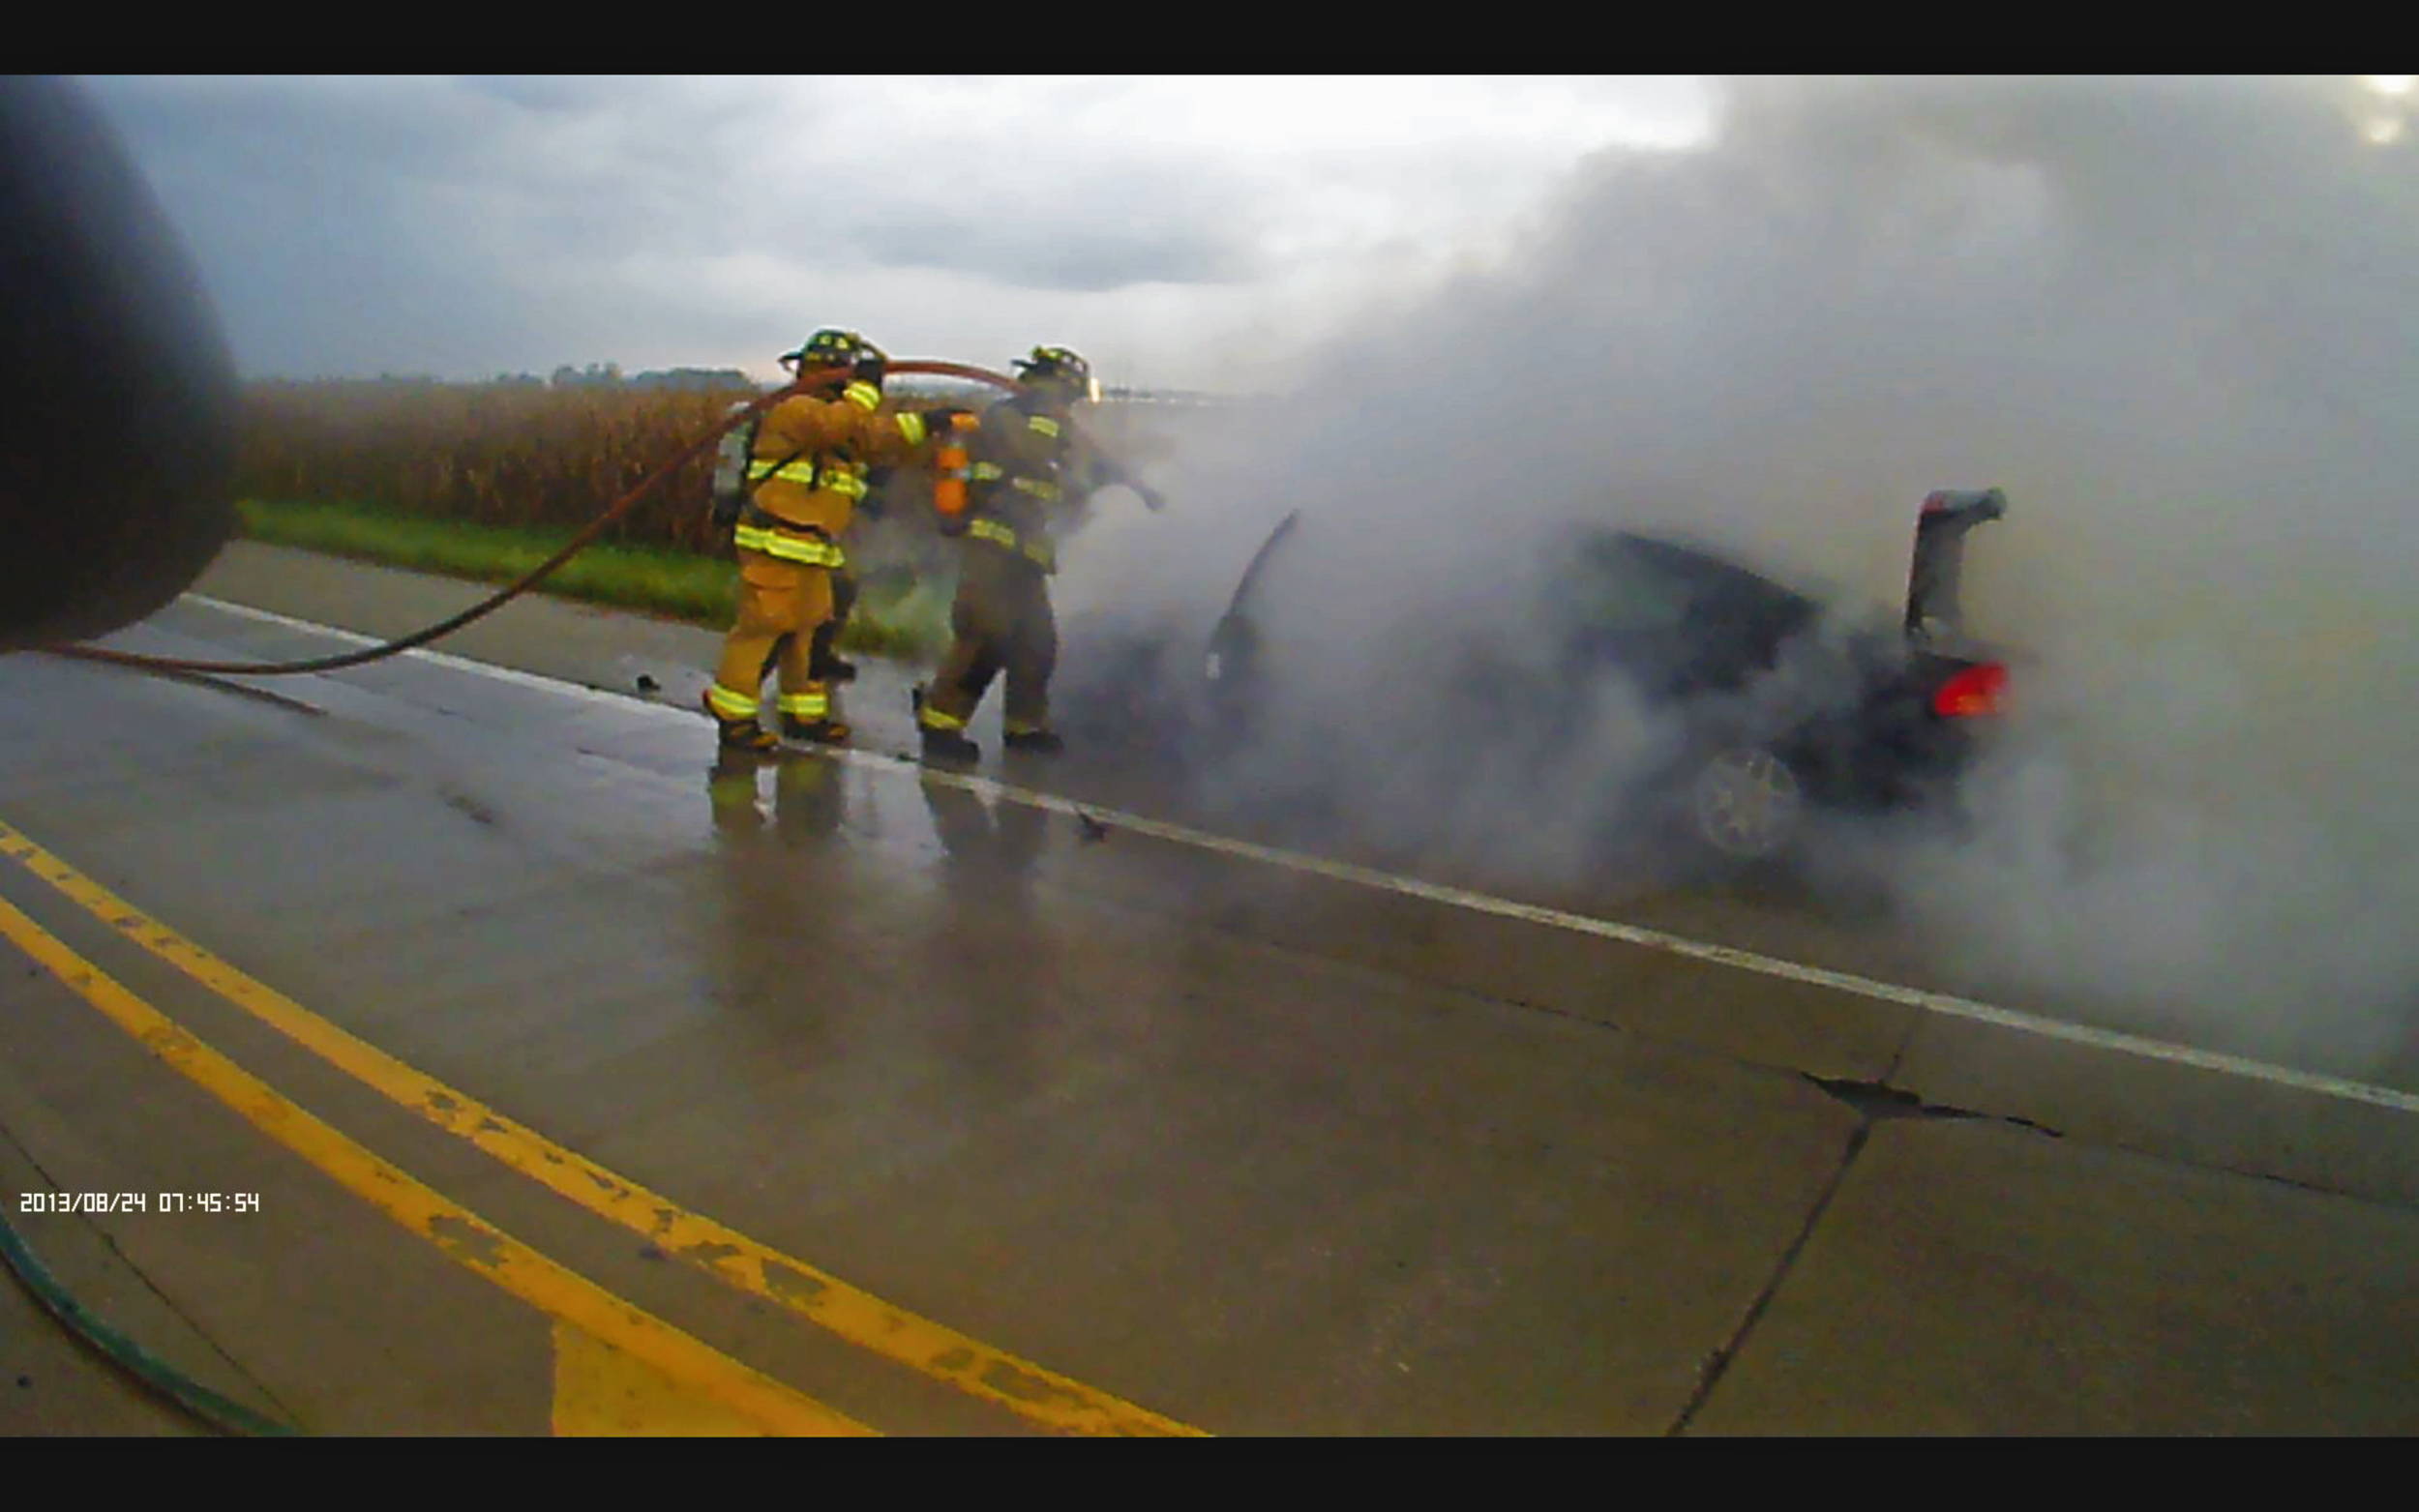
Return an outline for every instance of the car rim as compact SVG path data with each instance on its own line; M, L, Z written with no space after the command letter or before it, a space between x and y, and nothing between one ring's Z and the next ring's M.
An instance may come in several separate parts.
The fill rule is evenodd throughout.
M1728 854L1745 857L1765 857L1781 847L1796 826L1801 800L1797 780L1786 764L1766 751L1729 751L1717 756L1703 770L1696 786L1696 815L1700 830L1712 845Z

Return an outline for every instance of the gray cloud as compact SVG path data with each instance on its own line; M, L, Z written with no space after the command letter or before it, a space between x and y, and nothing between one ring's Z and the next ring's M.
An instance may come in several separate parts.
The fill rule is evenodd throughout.
M1079 292L1106 292L1140 283L1229 283L1246 281L1266 270L1266 261L1238 230L1209 218L1194 225L1109 223L1074 219L1057 223L978 219L970 225L936 211L917 208L858 224L851 240L880 262L892 266L937 268L978 275L1009 285Z
M720 182L701 167L731 122L730 106L660 81L324 79L101 79L92 86L130 139L209 277L246 371L300 374L419 371L462 377L599 360L643 361L650 348L671 361L713 327L673 285L659 296L600 300L597 291L627 260L715 243ZM723 311L725 341L745 328L744 311ZM633 120L656 122L663 134L632 130Z
M528 111L546 114L593 112L611 108L630 99L631 81L552 75L473 77L462 81L461 87L473 94L487 96Z
M767 318L787 328L804 309L869 329L929 332L933 346L1000 344L1003 326L1043 326L1170 374L1219 363L1224 332L1261 311L1284 328L1346 284L1398 278L1413 259L1368 260L1376 248L1435 246L1459 206L1510 204L1610 120L1600 83L1454 81L1454 95L1529 107L1462 113L1493 145L1455 146L1412 95L1398 127L1356 119L1338 104L1386 81L960 78L107 77L91 81L221 294L239 360L249 372L375 371L399 351L447 376L609 358L634 363L763 361ZM1651 121L1668 117L1670 89L1648 90Z

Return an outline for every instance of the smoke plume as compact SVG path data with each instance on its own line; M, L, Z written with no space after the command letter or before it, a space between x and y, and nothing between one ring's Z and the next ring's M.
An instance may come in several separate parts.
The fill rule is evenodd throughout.
M1824 835L1813 872L1880 879L1905 931L1964 980L2231 1048L2363 1073L2409 1052L2419 974L2419 641L2413 631L2419 518L2419 154L2400 126L2410 100L2355 80L1897 80L1734 81L1714 137L1690 149L1599 154L1533 218L1518 257L1418 297L1378 300L1281 408L1210 416L1160 473L1180 509L1088 536L1063 593L1072 621L1208 629L1259 540L1290 509L1302 519L1269 572L1272 717L1216 781L1236 804L1317 786L1350 829L1499 879L1567 889L1604 867L1621 777L1663 758L1676 735L1623 686L1563 678L1539 628L1572 520L1691 538L1838 607L1834 622L1759 697L1810 697L1841 667L1841 634L1900 608L1919 501L1934 488L2004 488L2012 509L1967 541L1966 627L2011 654L2013 705L1965 788L1973 831L1902 825Z

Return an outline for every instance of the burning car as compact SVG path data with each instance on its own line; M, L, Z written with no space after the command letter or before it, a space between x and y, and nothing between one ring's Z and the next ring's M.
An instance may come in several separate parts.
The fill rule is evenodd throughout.
M1801 841L1812 812L1864 815L1936 808L1950 798L2007 695L2007 655L1966 637L1958 599L1965 536L2007 513L2005 493L1996 489L1934 491L1921 505L1903 615L1896 625L1855 625L1820 595L1777 583L1700 543L1582 522L1548 542L1520 636L1421 644L1373 681L1452 689L1460 736L1566 753L1588 740L1578 688L1618 685L1667 735L1645 761L1620 763L1621 812L1678 821L1694 844L1716 856L1745 861L1780 857ZM1086 742L1126 749L1158 738L1162 754L1196 771L1233 766L1302 711L1277 698L1277 669L1288 664L1284 593L1318 592L1317 575L1286 581L1276 568L1313 525L1299 511L1286 516L1253 553L1222 613L1206 634L1126 632L1061 681L1060 721Z

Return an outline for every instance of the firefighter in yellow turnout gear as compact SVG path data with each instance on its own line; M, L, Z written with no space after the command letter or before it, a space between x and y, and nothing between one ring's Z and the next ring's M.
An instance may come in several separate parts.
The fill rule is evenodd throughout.
M1160 495L1081 443L1069 422L1077 403L1097 399L1097 386L1084 358L1063 348L1039 347L1016 364L1021 389L989 407L966 441L970 462L964 512L942 514L941 529L965 539L952 611L953 644L928 689L917 695L917 720L925 755L958 760L975 760L980 751L965 729L995 675L1006 672L1003 740L1011 749L1054 754L1062 745L1048 722L1048 684L1056 664L1059 637L1046 579L1056 571L1055 526L1090 490L1122 483L1134 489L1154 512L1164 506Z
M848 370L812 392L790 397L766 411L757 430L747 479L750 490L732 532L739 569L737 613L703 703L719 725L724 748L762 752L779 743L760 723L762 685L769 672L779 671L778 710L784 734L827 744L846 743L850 728L832 713L828 689L812 654L817 632L834 613L832 576L845 565L840 544L866 490L871 467L921 460L932 445L926 415L896 410L881 398L885 358L851 331L824 330L782 360L801 372L836 368Z

